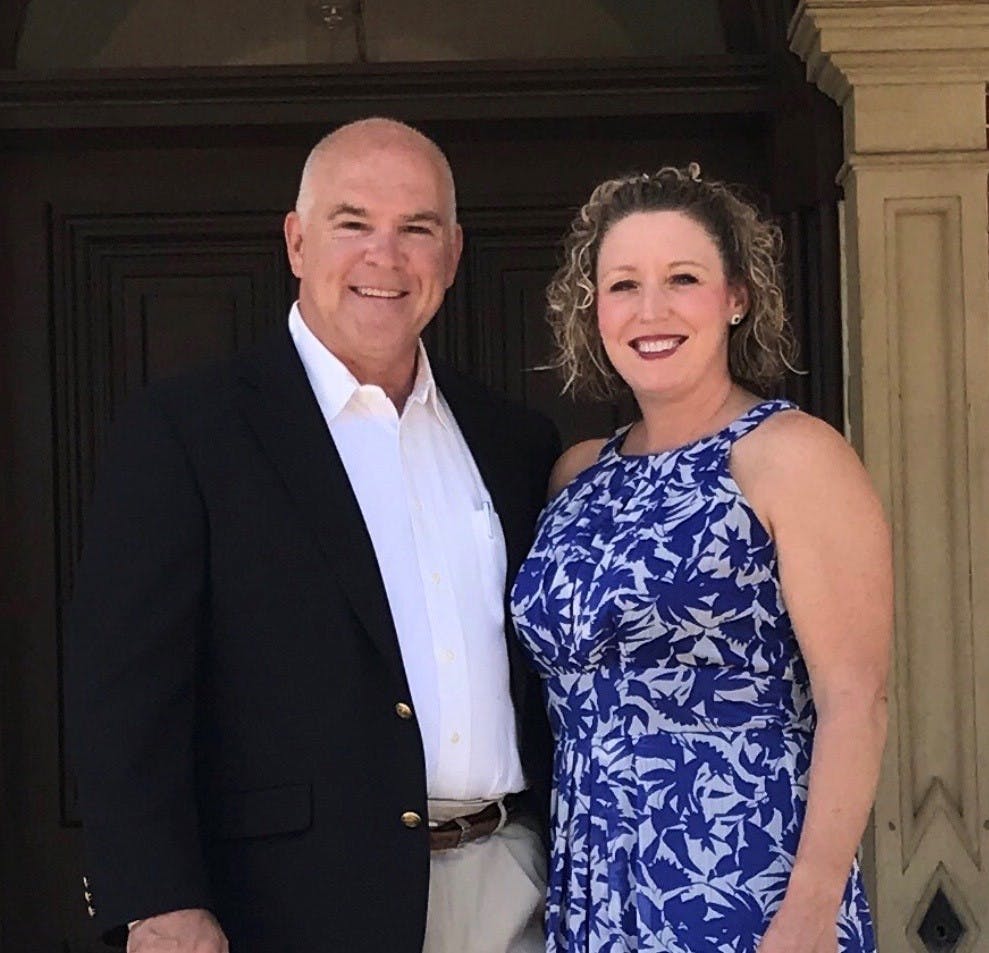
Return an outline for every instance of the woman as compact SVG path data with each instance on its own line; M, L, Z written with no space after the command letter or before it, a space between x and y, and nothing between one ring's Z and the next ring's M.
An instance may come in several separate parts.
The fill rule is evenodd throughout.
M553 846L547 916L549 952L780 953L864 953L876 948L855 854L874 796L885 733L885 696L892 614L890 545L881 507L856 456L839 434L787 402L757 397L779 380L792 352L779 285L779 233L724 185L702 181L693 166L604 182L573 223L562 266L549 289L550 314L569 386L601 391L620 378L631 388L642 417L607 440L586 441L566 451L556 466L536 542L515 583L512 605L519 633L545 680L556 743Z

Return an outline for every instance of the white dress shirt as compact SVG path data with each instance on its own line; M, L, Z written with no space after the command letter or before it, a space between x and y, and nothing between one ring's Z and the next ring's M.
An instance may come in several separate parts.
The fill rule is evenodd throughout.
M305 323L296 302L289 316L290 332L361 509L383 579L424 748L428 796L432 799L490 799L525 788L518 747L505 640L504 600L507 560L502 526L459 427L435 383L425 350L420 342L414 388L400 414L379 385L361 385L341 361L322 344Z

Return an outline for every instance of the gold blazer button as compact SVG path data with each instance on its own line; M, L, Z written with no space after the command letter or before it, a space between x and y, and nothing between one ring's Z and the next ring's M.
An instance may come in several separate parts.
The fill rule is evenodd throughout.
M412 829L418 828L422 822L421 816L415 812L409 811L402 814L401 819L402 822L407 828Z
M404 702L400 702L395 705L395 711L398 716L399 717L404 720L408 720L412 718L413 712L411 706Z

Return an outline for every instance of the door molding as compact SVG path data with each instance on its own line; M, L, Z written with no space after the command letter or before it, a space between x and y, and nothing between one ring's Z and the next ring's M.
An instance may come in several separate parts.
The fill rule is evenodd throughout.
M0 130L22 130L231 125L256 126L341 123L376 111L402 119L421 121L663 115L674 114L737 115L772 114L777 103L770 60L764 55L701 58L677 64L644 59L550 62L537 65L514 62L221 68L63 72L50 74L0 70Z

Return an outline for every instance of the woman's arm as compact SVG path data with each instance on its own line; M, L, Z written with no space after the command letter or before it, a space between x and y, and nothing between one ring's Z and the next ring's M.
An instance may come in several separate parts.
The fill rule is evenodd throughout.
M874 800L886 730L886 688L892 630L892 565L889 534L882 508L861 463L843 438L823 422L797 412L767 421L765 434L748 449L739 444L737 478L751 485L751 500L776 541L784 599L808 668L817 715L806 816L791 877L784 900L759 948L759 953L813 953L836 950L836 919L852 863Z
M605 439L591 439L575 444L565 451L557 460L550 475L547 494L547 498L551 499L561 490L572 481L584 470L593 465L606 441Z

